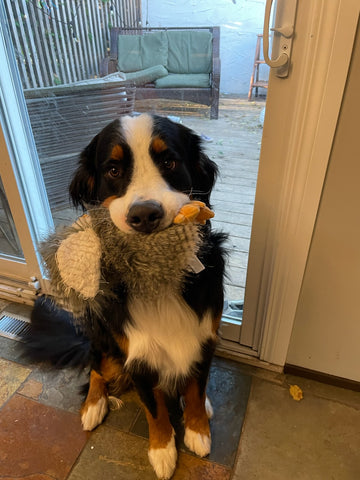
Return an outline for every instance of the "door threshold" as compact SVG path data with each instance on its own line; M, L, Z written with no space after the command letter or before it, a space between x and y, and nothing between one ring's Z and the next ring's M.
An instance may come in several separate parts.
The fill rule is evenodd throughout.
M272 364L259 359L258 356L258 352L253 350L249 347L243 346L237 343L225 340L221 340L218 346L217 346L215 354L220 357L226 358L232 360L252 366L268 370L274 372L279 373L283 373L283 366Z

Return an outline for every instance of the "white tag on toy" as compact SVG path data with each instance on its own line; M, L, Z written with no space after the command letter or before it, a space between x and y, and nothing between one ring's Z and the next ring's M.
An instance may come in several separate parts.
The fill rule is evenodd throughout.
M206 268L195 254L191 260L190 259L189 265L190 269L196 274L197 274L204 270Z

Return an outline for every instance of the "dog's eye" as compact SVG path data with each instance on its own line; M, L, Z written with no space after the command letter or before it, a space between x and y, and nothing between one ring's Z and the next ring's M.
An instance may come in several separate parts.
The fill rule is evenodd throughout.
M116 178L120 176L120 170L114 167L112 168L108 171L108 175L112 177L112 178Z
M168 159L163 161L163 166L168 170L174 170L176 166L176 161L174 160L170 160Z

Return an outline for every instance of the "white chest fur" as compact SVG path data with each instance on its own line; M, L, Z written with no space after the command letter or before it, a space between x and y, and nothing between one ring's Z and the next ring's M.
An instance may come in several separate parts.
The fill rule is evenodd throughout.
M167 386L172 383L177 377L188 374L193 363L201 360L201 345L209 339L215 337L212 328L212 320L210 314L206 314L200 323L195 314L180 296L168 295L162 295L150 304L139 299L135 299L130 302L129 309L133 323L126 328L125 333L129 341L128 357L125 365L129 365L134 361L143 361L150 367L159 373L160 385Z

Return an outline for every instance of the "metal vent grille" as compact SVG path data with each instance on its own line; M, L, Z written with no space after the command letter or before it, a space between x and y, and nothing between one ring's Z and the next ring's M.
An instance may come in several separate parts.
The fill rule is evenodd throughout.
M8 315L4 314L0 318L0 336L16 340L23 340L25 336L30 336L32 329L31 324L27 321L12 317Z

